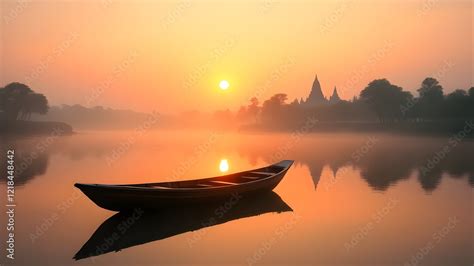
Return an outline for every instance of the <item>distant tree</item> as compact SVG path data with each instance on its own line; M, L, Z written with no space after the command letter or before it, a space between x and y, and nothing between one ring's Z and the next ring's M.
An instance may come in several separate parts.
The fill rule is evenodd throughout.
M281 93L279 93L274 95L269 99L264 102L262 106L262 115L264 119L268 121L273 120L274 120L284 114L284 107L286 106L287 94Z
M260 107L258 106L259 102L257 98L258 97L253 97L250 99L250 103L248 107L249 112L255 115L260 111Z
M419 93L419 97L417 103L414 107L415 116L426 119L432 119L440 116L441 111L440 110L444 99L443 96L443 88L435 78L428 77L422 82L421 87L417 90Z
M256 122L258 116L260 112L261 108L259 105L259 101L256 97L252 97L248 106L241 106L238 111L237 114L237 119L244 122L253 121L251 122Z
M436 98L441 99L443 96L443 88L435 78L428 77L422 82L421 86L418 90L420 97L431 98Z
M274 95L268 100L267 100L263 103L263 107L279 107L284 105L287 99L287 94L281 93L279 93Z
M13 121L19 118L27 118L33 113L45 114L48 110L48 103L46 97L42 94L36 93L30 88L26 85L18 82L7 84L4 88L0 88L0 108L4 113L7 120Z
M232 112L228 109L224 109L226 110L218 110L214 112L213 116L216 121L220 123L225 124L231 122L233 118Z
M471 99L468 95L466 91L458 89L447 95L446 96L442 108L442 112L443 116L451 118L464 118L470 116L472 113L471 109L473 108Z
M282 108L284 106L287 99L287 95L283 93L280 93L273 95L270 99L266 100L263 104L263 108L262 112L270 112L275 111Z
M468 91L468 93L470 101L469 106L469 110L468 112L470 117L473 118L474 118L474 87L471 87Z
M252 97L250 100L250 104L247 106L247 110L248 116L254 120L256 120L261 110L261 107L259 106L259 102L257 98L256 97Z
M32 94L28 94L27 98L26 96L24 107L21 111L21 118L25 119L29 119L32 113L45 114L48 112L48 103L47 99L43 94L33 93Z
M292 106L298 106L299 104L298 98L297 100L296 98L289 104Z
M380 122L384 123L390 121L398 120L402 119L402 113L400 107L408 102L412 97L411 92L402 91L401 87L391 84L388 80L384 79L380 79L370 82L368 85L360 94L360 99L366 102L373 111L377 116Z
M238 110L236 115L237 119L241 121L245 121L247 118L247 107L245 106L240 106L239 110Z
M27 95L33 91L29 87L23 84L14 82L16 83L11 83L4 87L0 89L0 108L5 114L6 120L16 120L19 114L23 107Z

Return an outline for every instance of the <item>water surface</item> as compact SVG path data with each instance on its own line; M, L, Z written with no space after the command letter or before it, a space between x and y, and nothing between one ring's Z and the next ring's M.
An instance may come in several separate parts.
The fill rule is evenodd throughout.
M456 141L445 138L358 134L240 134L216 132L157 131L153 132L84 132L68 137L36 137L2 140L2 152L14 147L17 168L21 169L16 178L16 265L56 264L61 265L95 263L99 265L132 264L250 264L397 265L408 263L423 265L472 265L474 162L474 142L469 140ZM73 186L75 182L117 184L200 178L260 167L282 159L294 159L295 163L273 194L258 199L238 201L219 215L214 211L221 206L202 206L199 210L185 209L154 214L117 214L97 207ZM6 219L2 218L0 224L4 236ZM2 175L1 191L6 191L5 179ZM2 261L7 262L2 248ZM118 232L118 238L109 238ZM114 252L117 247L122 251Z

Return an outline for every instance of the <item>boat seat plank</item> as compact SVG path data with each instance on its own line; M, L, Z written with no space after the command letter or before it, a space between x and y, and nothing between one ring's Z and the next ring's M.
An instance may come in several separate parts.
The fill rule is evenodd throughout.
M246 176L242 176L242 178L249 179L253 180L260 179L260 177L254 177Z
M252 174L260 174L269 175L273 175L276 173L266 172L254 171L256 172L249 172Z
M216 180L214 181L210 181L210 182L219 184L232 185L237 185L238 183L224 181L220 181Z
M197 186L204 187L212 187L212 185L208 184L197 184Z
M156 188L165 189L171 189L173 188L162 186L154 185L150 187Z

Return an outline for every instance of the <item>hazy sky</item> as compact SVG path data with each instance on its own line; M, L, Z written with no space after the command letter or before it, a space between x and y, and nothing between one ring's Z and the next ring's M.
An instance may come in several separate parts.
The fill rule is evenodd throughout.
M385 1L291 1L287 0L243 1L123 1L108 0L88 1L8 1L1 0L1 58L0 81L2 86L13 81L25 82L34 90L45 94L52 105L62 104L100 105L146 111L174 112L195 109L206 111L225 108L236 109L254 95L263 100L278 92L286 92L290 99L307 97L315 74L319 77L325 95L329 96L336 85L342 99L350 99L375 78L386 78L407 90L415 91L425 76L436 76L447 91L473 86L473 12L472 1L411 0ZM224 79L229 81L231 87L224 92L217 85Z

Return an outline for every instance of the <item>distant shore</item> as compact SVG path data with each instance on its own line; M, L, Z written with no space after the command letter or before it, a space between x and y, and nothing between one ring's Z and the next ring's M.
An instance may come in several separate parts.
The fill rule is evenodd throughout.
M63 122L43 121L29 121L20 120L16 121L2 121L0 127L0 135L28 135L70 135L74 133L72 126L68 124Z

